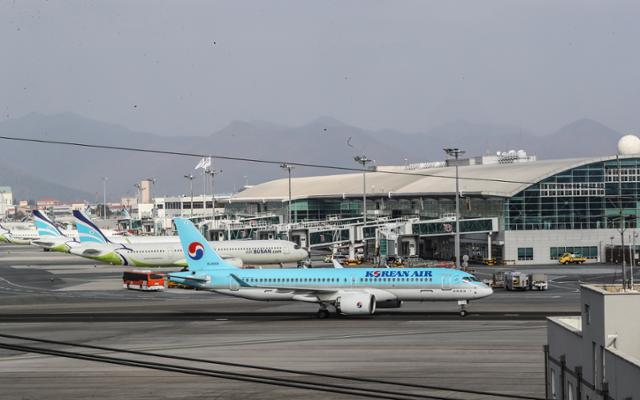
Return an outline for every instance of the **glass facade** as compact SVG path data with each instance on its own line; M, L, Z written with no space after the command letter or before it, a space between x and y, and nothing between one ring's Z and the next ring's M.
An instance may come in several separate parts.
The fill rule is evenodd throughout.
M588 259L598 259L598 246L563 246L561 247L550 247L550 260L557 260L565 253L572 253L577 255L586 257Z
M518 256L518 260L521 261L529 261L533 260L533 248L528 247L526 248L518 248L517 250Z
M619 228L621 210L625 217L625 226L631 228L638 227L640 188L640 158L629 158L619 160L619 169L617 159L593 163L567 170L545 179L504 201L504 230L534 230Z

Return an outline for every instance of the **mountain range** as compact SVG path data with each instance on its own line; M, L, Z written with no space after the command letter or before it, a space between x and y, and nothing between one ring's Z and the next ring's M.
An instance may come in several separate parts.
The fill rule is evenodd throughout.
M470 156L522 149L543 159L614 155L620 133L592 119L582 119L569 123L551 134L539 135L516 126L483 124L455 121L420 133L409 133L392 130L368 130L348 125L329 117L321 117L301 126L285 126L263 121L234 121L224 128L207 136L165 136L133 131L120 125L97 121L71 113L48 115L34 113L0 122L0 136L76 142L135 148L165 150L201 154L272 160L273 164L214 159L215 168L224 170L216 179L216 193L231 192L247 185L287 176L278 164L283 161L336 166L357 167L352 157L363 153L380 165L400 164L444 159L443 147L460 147ZM17 199L49 197L65 200L97 200L102 199L103 177L107 177L107 198L114 202L122 196L136 195L135 182L145 178L156 178L153 195L189 194L189 181L183 175L194 174L194 191L197 195L203 191L202 172L193 170L200 158L127 151L112 151L60 145L30 143L0 140L0 186L11 186ZM297 166L292 175L304 176L330 174L337 171Z

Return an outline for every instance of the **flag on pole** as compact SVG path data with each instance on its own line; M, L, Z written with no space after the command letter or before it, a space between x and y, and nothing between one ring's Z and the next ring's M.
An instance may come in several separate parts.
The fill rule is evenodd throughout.
M196 166L195 168L196 170L202 168L202 169L206 169L210 167L212 163L211 158L212 157L208 157L204 158L204 156Z

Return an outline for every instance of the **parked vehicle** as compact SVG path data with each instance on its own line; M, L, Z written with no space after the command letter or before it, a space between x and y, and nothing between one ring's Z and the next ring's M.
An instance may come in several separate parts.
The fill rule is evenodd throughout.
M147 270L133 270L123 272L123 288L148 291L164 290L165 279L163 274L149 271Z
M565 253L560 256L559 261L561 264L565 265L569 263L580 264L581 264L587 261L587 258L583 256L577 254L571 253Z
M483 280L483 282L492 288L504 288L505 286L504 276L504 272L497 272L492 275L492 278Z
M546 275L541 273L534 273L529 276L529 287L531 290L535 289L540 291L547 290L548 288L548 280Z
M504 282L506 290L527 290L529 287L529 276L525 273L518 271L507 271L504 275Z

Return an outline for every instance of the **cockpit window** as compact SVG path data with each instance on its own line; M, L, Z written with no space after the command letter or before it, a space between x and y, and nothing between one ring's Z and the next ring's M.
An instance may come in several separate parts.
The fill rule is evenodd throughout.
M479 282L479 281L475 276L471 275L463 277L463 281L466 282Z
M294 246L294 250L295 248L296 250L301 248L302 247L298 244L295 244Z

